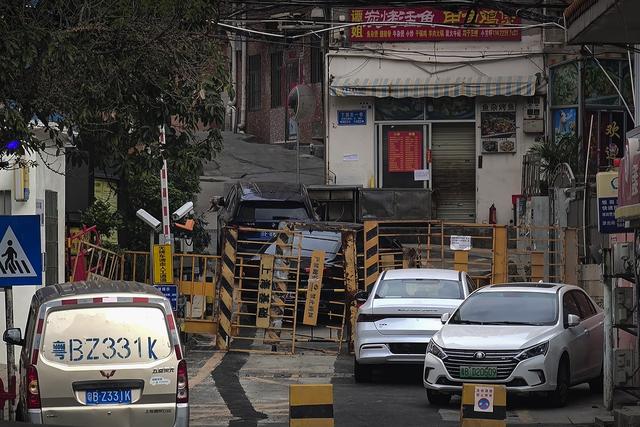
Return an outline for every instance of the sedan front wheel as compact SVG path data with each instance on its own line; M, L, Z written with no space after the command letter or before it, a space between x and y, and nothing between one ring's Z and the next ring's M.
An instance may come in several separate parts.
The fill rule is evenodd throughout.
M427 397L430 403L431 404L437 406L445 406L449 404L451 397L451 393L442 392L434 391L436 390L427 389L426 391Z

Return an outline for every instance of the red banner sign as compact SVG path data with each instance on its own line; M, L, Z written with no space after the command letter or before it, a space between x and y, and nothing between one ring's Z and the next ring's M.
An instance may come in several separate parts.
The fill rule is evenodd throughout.
M415 170L422 169L422 132L416 131L389 131L387 135L388 155L388 172L412 172Z
M351 22L362 22L366 24L350 27L350 38L351 42L388 41L521 41L521 30L516 28L486 28L505 26L521 23L520 18L508 15L501 11L489 9L463 9L456 11L447 11L432 7L418 7L414 8L365 8L351 9L350 14ZM427 24L451 25L452 27L445 27ZM457 28L455 27L469 24L469 28ZM376 21L388 23L375 25ZM390 22L398 22L398 25L388 24ZM478 25L484 28L473 28Z

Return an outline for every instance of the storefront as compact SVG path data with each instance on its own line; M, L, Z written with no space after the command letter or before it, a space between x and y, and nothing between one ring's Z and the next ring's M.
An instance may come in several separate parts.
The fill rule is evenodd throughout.
M441 28L437 26L375 25L375 21L403 20L410 16L413 23L427 16L432 23L446 26L477 17L479 24L486 24L482 17L493 16L495 25L520 23L519 19L486 9L474 12L463 9L454 12L425 7L417 8L353 9L349 11L351 21L364 21L366 25L351 28L348 47L328 53L327 164L329 184L360 185L371 188L422 188L432 191L433 217L449 221L488 222L490 205L497 207L498 222L508 223L512 213L512 196L520 193L522 157L543 133L544 100L537 91L542 82L543 64L539 30L522 30L518 28L503 30ZM537 117L525 117L532 104L536 105ZM525 119L535 119L537 126L524 126Z

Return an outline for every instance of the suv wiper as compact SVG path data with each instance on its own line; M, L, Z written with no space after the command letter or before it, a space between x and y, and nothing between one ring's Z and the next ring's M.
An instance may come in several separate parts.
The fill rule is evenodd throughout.
M528 322L510 321L499 321L495 322L487 322L483 324L490 325L526 325L533 326L538 324Z
M467 320L458 320L450 322L452 324L476 324L481 325L485 324L484 322Z

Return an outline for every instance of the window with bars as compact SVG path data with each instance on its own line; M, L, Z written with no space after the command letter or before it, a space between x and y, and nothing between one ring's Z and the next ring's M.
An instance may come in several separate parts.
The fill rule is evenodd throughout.
M282 107L282 77L283 57L283 53L280 51L271 53L271 72L270 76L271 82L271 107L273 108Z
M252 111L259 110L261 107L261 55L252 55L248 57L248 102L249 110Z

